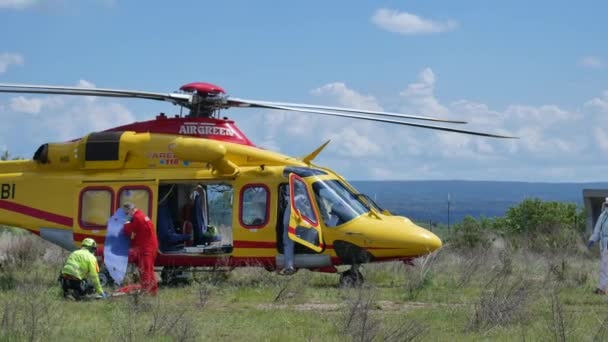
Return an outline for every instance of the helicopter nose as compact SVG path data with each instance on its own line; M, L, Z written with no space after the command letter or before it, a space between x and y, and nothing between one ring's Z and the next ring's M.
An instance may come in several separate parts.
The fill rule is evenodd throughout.
M417 257L432 253L442 247L442 242L438 236L426 229L417 225L409 220L402 217L385 218L387 222L392 229L387 229L383 231L384 239L381 238L377 240L384 247L390 248L395 256Z
M442 247L442 242L437 235L425 229L414 224L412 224L406 231L407 233L403 236L404 244L408 249L411 254L419 256L429 254L437 250Z
M437 235L428 231L424 231L426 232L420 234L416 244L420 250L424 252L423 254L431 253L438 249L442 247L442 242Z

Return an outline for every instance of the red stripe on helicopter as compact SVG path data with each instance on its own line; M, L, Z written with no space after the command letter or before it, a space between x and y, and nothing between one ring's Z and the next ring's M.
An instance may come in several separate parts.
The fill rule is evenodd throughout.
M233 247L238 248L248 248L269 249L273 249L277 246L276 242L262 241L240 241L236 240L238 241L233 241ZM104 243L105 239L105 236L99 236L90 234L74 233L74 237L75 241L81 241L86 238L90 238L94 239L98 243Z
M0 200L0 209L4 209L10 211L51 222L70 227L73 226L73 219L69 217L64 216L41 210L12 202Z

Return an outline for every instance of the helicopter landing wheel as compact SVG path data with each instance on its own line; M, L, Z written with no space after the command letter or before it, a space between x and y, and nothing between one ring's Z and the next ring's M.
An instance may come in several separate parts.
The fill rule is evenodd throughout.
M339 281L340 287L345 288L357 288L362 286L364 282L364 278L360 271L359 271L358 267L353 266L347 271L341 273Z
M111 287L115 285L114 281L110 274L108 270L103 266L98 274L100 282L100 285L105 288L106 287Z

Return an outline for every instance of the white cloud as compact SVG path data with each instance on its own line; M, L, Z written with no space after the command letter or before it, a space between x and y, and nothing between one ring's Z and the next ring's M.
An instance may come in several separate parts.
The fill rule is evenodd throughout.
M347 106L359 109L378 111L383 111L383 108L378 103L374 96L367 95L363 95L351 89L347 88L345 84L340 82L334 82L315 89L311 91L311 94L319 96L329 96L335 98L341 106Z
M407 12L401 12L394 10L386 9L382 8L377 10L371 19L374 24L383 29L392 32L407 35L424 34L448 32L454 30L458 27L458 23L454 20L438 21L429 20Z
M96 88L96 85L89 81L81 79L81 80L78 81L77 86L77 87L88 88Z
M395 177L395 173L393 169L382 167L372 167L371 170L373 179L382 179L384 180L388 179L392 179Z
M593 132L595 140L601 150L605 152L608 151L608 135L605 131L605 130L599 127L596 127Z
M585 103L585 106L588 107L594 108L599 110L602 112L608 113L608 90L605 90L600 97L597 97L590 100Z
M4 9L23 10L39 6L46 6L56 8L61 6L66 7L79 2L68 0L0 0L0 9ZM117 5L118 0L96 0L94 1L106 7L111 8Z
M0 73L3 73L7 71L9 66L14 65L23 65L24 61L23 57L19 54L13 53L4 53L0 54Z
M408 85L407 88L400 93L401 96L411 108L416 110L418 114L422 115L437 116L447 115L449 112L447 108L440 104L434 95L435 75L431 68L426 68L419 73L419 82ZM409 108L405 107L407 111Z
M15 9L23 9L34 6L39 3L39 0L0 0L0 9L2 8Z
M44 100L40 98L27 98L23 96L18 96L10 100L10 107L13 111L23 113L35 114L39 113L44 103Z
M384 94L388 104L382 103L372 94L363 94L344 83L329 83L311 91L313 95L322 97L324 103L351 107L384 108L388 111L406 111L411 114L432 115L468 121L468 125L442 125L475 131L517 136L521 139L496 139L354 120L285 112L269 115L261 130L259 120L252 119L249 127L241 127L253 141L266 141L258 136L270 136L274 146L291 155L305 155L329 138L333 141L315 161L342 174L348 179L406 180L440 179L551 181L599 181L605 172L604 162L597 157L608 153L608 90L584 103L584 110L573 110L550 103L542 105L516 104L507 105L503 108L495 108L485 103L462 99L448 103L442 102L436 95L435 88L439 86L438 77L431 68L426 68L398 94ZM239 126L243 126L243 121L237 120Z
M342 129L333 133L329 137L334 144L341 147L337 150L338 154L349 157L363 157L378 154L381 150L380 146L375 142L371 136L362 135L361 132L350 126Z
M53 142L69 140L77 138L93 131L99 131L136 121L136 117L123 105L112 100L102 99L91 101L87 97L77 96L41 96L34 95L30 96L17 96L9 99L6 113L2 112L3 127L12 127L12 130L3 130L0 145L9 141L22 141L20 145L11 147L11 153L15 155L26 156L29 150L33 151L37 145L46 142ZM82 80L77 84L82 85L94 86L91 82ZM16 146L25 150L15 150Z
M574 120L581 118L581 114L564 110L554 105L544 105L536 107L524 105L511 105L505 110L504 114L508 117L521 121L534 122L534 124L545 126L553 125L559 122Z
M351 178L396 179L496 179L554 181L576 180L577 172L573 172L573 164L585 164L601 149L608 149L608 132L594 127L608 127L608 117L600 111L596 116L551 104L535 106L522 104L513 104L500 111L485 104L464 99L445 104L436 97L437 76L432 69L426 68L420 72L417 80L407 85L393 105L413 114L432 115L468 121L468 125L442 125L474 131L516 136L521 139L505 140L371 123L364 125L354 121L336 124L314 124L312 130L333 129L332 148L325 157L330 167L341 165L349 169L341 171ZM312 94L323 95L345 106L361 103L360 94L343 83L331 83L314 90ZM588 101L586 105L608 112L608 91L599 97ZM377 107L383 108L372 94L364 97ZM371 167L358 168L359 163L365 163ZM347 159L355 162L348 167ZM589 174L579 170L579 175Z
M584 67L594 69L599 69L604 67L604 63L600 57L594 56L584 56L579 59L579 64Z

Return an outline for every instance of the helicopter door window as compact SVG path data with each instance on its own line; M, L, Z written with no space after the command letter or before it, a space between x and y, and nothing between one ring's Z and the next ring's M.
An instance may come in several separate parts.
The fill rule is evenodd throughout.
M301 179L295 178L292 184L293 188L290 190L293 191L293 207L299 212L302 217L312 225L317 225L318 221L312 206L312 202L309 196L305 183Z
M144 186L139 186L135 187L124 187L120 189L119 194L119 207L122 207L123 204L127 202L133 203L138 209L143 211L147 216L151 217L151 192L149 188Z
M101 187L90 187L85 189L80 193L79 220L80 226L86 229L105 229L108 218L112 215L113 209L112 205L114 197L114 193L111 188Z
M270 192L267 186L262 184L250 184L243 187L241 191L240 222L243 227L251 229L259 228L264 226L267 224L269 215L269 202Z
M208 233L216 233L216 240L219 236L221 245L232 245L232 239L233 199L233 187L229 184L207 184L206 189L207 198L206 206L208 214Z

